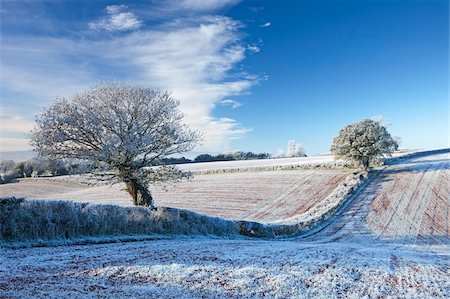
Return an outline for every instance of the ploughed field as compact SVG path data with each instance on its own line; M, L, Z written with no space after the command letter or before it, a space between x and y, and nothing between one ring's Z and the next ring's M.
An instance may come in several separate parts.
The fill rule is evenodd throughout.
M150 186L157 206L165 206L186 209L212 216L217 216L229 219L243 219L268 222L303 214L316 205L322 203L327 197L352 171L348 169L329 169L311 170L280 170L201 174L195 174L193 179L163 188L159 186ZM130 196L125 192L123 184L96 186L91 186L81 183L79 176L66 177L22 179L15 183L0 185L0 196L6 196L10 195L32 199L55 199L70 200L106 204L131 205ZM296 159L278 159L278 166L289 162L300 163ZM205 166L195 166L200 170L217 170L219 166L206 166L206 162ZM232 166L232 162L218 163L226 168ZM303 161L322 161L315 158L303 158ZM265 167L268 162L260 159L260 166ZM252 161L253 165L257 166L259 161ZM240 166L242 161L237 161Z
M311 240L327 240L334 241L344 239L384 240L389 239L411 244L448 244L450 236L450 157L449 153L445 153L406 160L388 167L370 180L368 185L351 198L341 213L334 217L331 222L317 233L310 237Z
M157 204L188 209L210 215L233 219L246 219L264 222L283 219L304 213L314 206L322 202L345 178L350 172L346 170L292 170L288 171L273 171L251 172L196 175L192 182L184 182L168 192L158 189L153 190Z

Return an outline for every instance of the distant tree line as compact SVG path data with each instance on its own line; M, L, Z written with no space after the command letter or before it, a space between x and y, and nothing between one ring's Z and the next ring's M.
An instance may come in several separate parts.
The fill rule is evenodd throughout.
M54 176L85 173L92 169L92 165L90 165L85 162L51 160L50 160L30 159L26 161L16 162L12 160L0 160L0 184L7 183L19 178L33 177L50 176Z
M220 154L215 156L207 154L203 154L198 156L193 160L196 162L201 162L222 161L244 160L266 159L271 158L271 155L268 153L258 153L237 151L232 153Z
M174 158L172 157L168 158L164 158L160 160L155 162L154 165L164 165L181 164L201 162L227 161L244 160L267 159L272 157L269 153L258 153L237 151L237 152L219 154L217 155L205 154L201 154L197 156L193 159L188 159L184 157L178 158Z
M99 166L92 165L84 161L70 160L66 161L60 160L45 160L32 158L26 161L16 162L12 160L0 160L0 184L12 182L14 180L18 178L53 176L81 174L88 172L94 169L94 168L98 170ZM242 160L263 159L271 158L271 155L267 153L261 153L257 154L252 152L243 152L239 151L237 152L214 155L206 154L201 154L192 160L184 157L177 158L175 157L170 157L161 159L152 163L153 166L183 164L201 162L226 161ZM105 164L102 170L111 170Z

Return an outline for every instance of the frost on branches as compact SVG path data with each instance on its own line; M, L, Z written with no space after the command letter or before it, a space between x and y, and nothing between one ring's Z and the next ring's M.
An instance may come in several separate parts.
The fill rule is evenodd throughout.
M340 130L337 136L333 139L333 143L331 147L331 151L339 160L339 158L356 162L367 170L370 163L376 163L385 155L391 156L392 152L398 149L398 144L389 133L386 128L377 121L369 119L366 119L347 126Z
M126 189L131 195L135 205L153 206L153 200L148 187L150 183L178 180L190 175L170 166L164 166L157 168L148 168L155 162L167 156L191 150L200 138L199 134L182 123L183 114L178 110L179 102L171 97L169 93L154 90L146 86L138 86L122 83L105 84L96 86L82 93L69 98L62 98L57 101L37 117L35 127L32 133L31 144L41 156L57 159L73 158L94 162L98 165L104 164L113 169L115 177L126 183Z
M288 143L286 152L285 150L279 149L277 156L279 158L283 158L302 157L306 157L305 151L301 144L298 143L293 140L289 140Z
M306 155L304 151L304 148L300 145L302 144L297 143L293 140L289 140L288 145L287 151L286 153L286 157L305 157Z

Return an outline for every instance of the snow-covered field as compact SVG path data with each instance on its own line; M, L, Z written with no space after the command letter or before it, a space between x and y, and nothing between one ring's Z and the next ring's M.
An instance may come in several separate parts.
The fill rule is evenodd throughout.
M404 243L415 244L449 244L450 239L450 153L440 154L410 159L388 167L377 176L372 179L367 187L353 197L343 212L333 219L332 223L327 226L311 238L315 240L364 239L395 239Z
M166 192L160 189L155 189L154 194L159 204L192 210L210 215L223 217L231 219L242 219L255 220L264 222L286 218L303 213L324 200L345 178L351 172L342 170L294 170L290 171L274 171L233 173L200 175L196 175L192 182L185 182Z
M0 272L0 297L5 298L448 298L450 294L449 266L450 254L441 248L427 249L404 247L382 244L335 242L325 243L294 241L253 241L192 239L188 240L160 240L130 243L8 250L3 251Z
M59 298L63 297L104 298L336 298L450 298L450 200L449 195L450 155L446 153L408 159L386 167L345 203L336 215L307 235L283 241L267 240L233 240L200 238L161 240L127 243L42 248L2 249L0 265L0 298ZM244 186L234 189L236 193L245 192ZM220 187L212 183L220 199ZM220 178L220 175L207 175L212 177ZM207 205L207 201L198 204Z
M222 170L244 170L248 169L284 167L299 166L313 167L319 165L345 165L345 162L341 160L335 160L334 156L330 155L321 155L319 156L285 158L266 159L258 160L251 160L229 161L206 162L182 164L178 165L178 167L185 171L198 172L204 172ZM416 152L415 150L405 150L394 153L392 157L397 157Z
M212 174L203 175L196 174L193 180L180 183L175 187L169 186L165 192L161 187L152 187L152 192L157 206L166 206L192 210L204 214L232 219L245 219L263 221L268 221L286 218L305 212L312 207L322 202L351 172L350 170L301 170L279 171L244 172ZM72 181L64 181L61 177L55 180L41 179L24 179L17 183L0 185L0 196L23 196L30 199L59 199L72 200L96 203L103 203L123 205L131 205L131 198L123 189L121 184L110 186L89 186L77 183L76 179Z
M225 161L208 162L204 162L183 164L178 165L178 167L185 171L198 172L215 170L232 169L244 169L248 168L269 167L280 166L303 165L311 165L318 164L329 163L334 161L334 157L330 155L325 155L321 156L302 157L286 158L267 159L253 160Z

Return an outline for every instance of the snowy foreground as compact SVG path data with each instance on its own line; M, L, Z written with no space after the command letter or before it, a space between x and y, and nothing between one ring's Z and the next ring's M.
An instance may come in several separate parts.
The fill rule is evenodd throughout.
M387 167L375 175L338 210L337 214L309 233L298 238L286 240L261 240L238 238L231 240L201 237L165 239L128 243L13 249L2 248L0 258L0 298L263 298L450 298L450 154L442 153L403 160Z
M190 239L186 240L160 240L130 243L9 250L3 252L0 270L0 298L7 298L210 298L416 298L448 298L450 294L450 252L444 247L427 248L397 246L384 244L332 243L323 243L295 241L266 241Z

